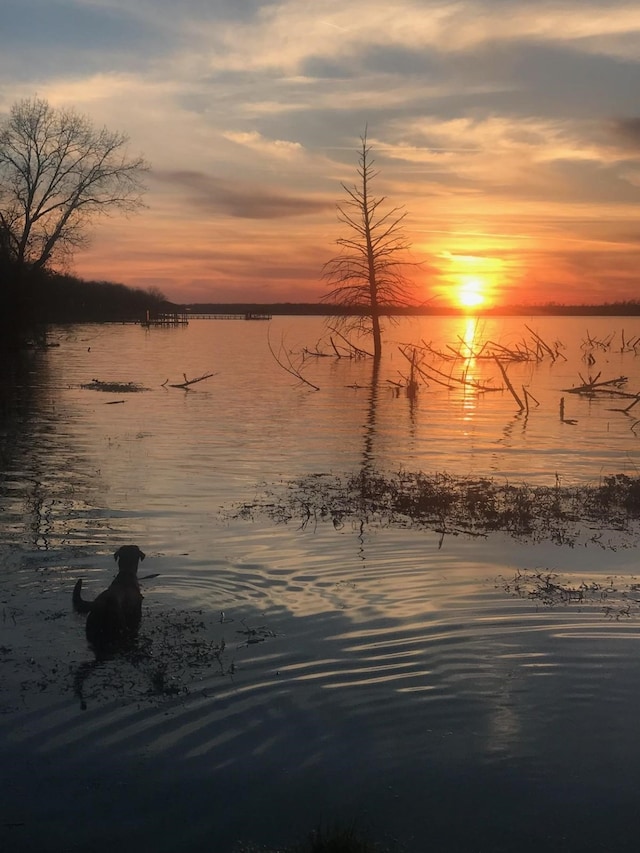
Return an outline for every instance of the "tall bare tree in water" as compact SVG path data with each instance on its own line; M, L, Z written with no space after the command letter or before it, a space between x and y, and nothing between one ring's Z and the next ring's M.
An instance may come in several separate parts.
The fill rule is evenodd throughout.
M379 359L382 351L381 317L389 308L410 304L413 286L405 274L405 268L409 264L406 255L411 245L404 232L403 225L406 213L403 207L386 207L387 198L373 196L370 186L379 173L375 170L365 127L358 158L358 182L352 187L341 184L348 197L344 203L338 205L338 218L346 227L346 234L336 241L342 251L325 264L322 274L332 288L323 300L355 311L338 320L351 329L372 335L375 359Z
M149 167L141 157L129 157L126 150L128 139L121 133L95 128L89 119L71 110L52 108L46 100L34 98L20 101L13 105L8 117L0 123L0 250L19 275L23 269L37 270L45 267L54 256L63 257L87 242L86 227L94 217L114 211L131 212L142 206L141 196L144 189L140 178Z

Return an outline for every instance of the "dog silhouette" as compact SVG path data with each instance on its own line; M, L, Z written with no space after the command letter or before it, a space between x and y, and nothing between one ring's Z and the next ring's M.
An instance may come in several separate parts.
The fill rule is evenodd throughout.
M139 562L145 558L145 554L135 545L128 545L118 548L113 557L118 563L118 574L108 588L102 592L91 602L82 598L82 579L78 580L73 591L72 602L76 613L87 613L86 626L86 638L98 661L103 660L131 648L135 644L141 620L143 597L140 590L137 574Z

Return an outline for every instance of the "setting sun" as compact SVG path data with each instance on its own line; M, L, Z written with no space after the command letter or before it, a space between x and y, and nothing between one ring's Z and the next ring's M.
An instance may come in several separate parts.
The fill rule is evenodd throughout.
M504 288L504 261L493 253L452 252L447 249L438 254L439 262L440 282L437 288L438 295L450 306L467 314L492 307L500 296Z
M457 293L457 300L462 307L467 309L476 308L484 304L486 297L485 293L486 289L485 282L478 276L466 276L461 278L459 287Z

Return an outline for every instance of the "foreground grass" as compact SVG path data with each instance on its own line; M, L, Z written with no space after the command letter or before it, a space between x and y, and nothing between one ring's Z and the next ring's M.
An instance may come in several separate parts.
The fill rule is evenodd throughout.
M640 478L620 474L604 478L598 485L563 486L558 478L553 486L500 482L490 478L457 477L452 475L402 471L391 475L363 471L347 477L320 474L289 482L280 487L268 489L254 501L238 507L233 514L237 517L251 518L262 513L279 523L297 522L303 527L328 521L338 529L348 523L361 527L367 525L426 528L442 534L485 536L499 531L526 541L549 540L557 544L593 543L612 548L633 544L638 533L640 514Z
M352 826L338 826L332 827L319 827L312 831L306 839L291 846L276 849L251 846L241 846L235 849L235 853L389 853L389 848L383 847L371 841L361 832Z
M291 849L291 853L377 853L381 853L381 848L376 846L365 837L360 834L352 827L343 828L339 827L331 830L319 828L310 834L309 838L305 841L296 845Z

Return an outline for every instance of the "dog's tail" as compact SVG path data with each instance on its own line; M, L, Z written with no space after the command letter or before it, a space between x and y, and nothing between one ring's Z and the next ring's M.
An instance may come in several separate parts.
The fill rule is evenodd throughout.
M75 585L72 596L73 609L78 613L87 613L91 611L93 602L84 600L81 595L82 579L79 579Z

